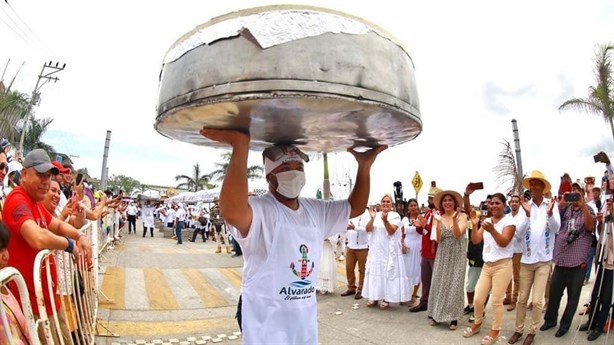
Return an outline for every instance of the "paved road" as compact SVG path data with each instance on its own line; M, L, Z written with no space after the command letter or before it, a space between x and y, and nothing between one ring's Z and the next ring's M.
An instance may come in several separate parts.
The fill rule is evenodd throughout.
M177 245L175 240L162 238L162 232L156 232L153 238L133 234L124 236L124 242L105 254L101 279L101 289L99 313L99 333L105 333L104 325L118 337L97 337L96 343L101 345L145 343L149 344L176 343L191 340L187 344L197 344L196 340L219 338L223 344L241 344L241 338L233 339L238 328L234 315L240 290L242 267L242 258L234 258L225 253L215 254L215 242L186 242L182 245ZM366 300L356 301L350 297L339 297L345 286L345 271L343 262L338 264L339 292L332 295L318 295L319 340L323 344L479 344L482 334L469 339L462 338L462 324L467 325L465 318L457 331L449 331L446 325L435 327L428 325L425 312L408 314L407 307L396 305L386 311L366 307ZM537 333L536 344L606 344L605 334L596 342L587 342L585 333L580 333L574 343L574 331L561 338L554 338L555 329ZM502 337L498 344L506 344L513 330L514 313L505 312ZM582 302L586 301L590 284L583 291ZM607 344L614 344L614 335L610 335ZM580 323L580 316L575 316L574 327ZM485 329L491 324L487 314Z

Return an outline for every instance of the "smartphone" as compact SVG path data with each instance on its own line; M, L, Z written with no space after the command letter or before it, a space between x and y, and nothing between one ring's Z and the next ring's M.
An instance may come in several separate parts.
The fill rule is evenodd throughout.
M76 180L76 185L79 185L81 182L83 178L83 174L82 173L78 173L75 182Z
M564 200L567 202L576 202L580 200L580 194L578 193L568 193L564 195Z
M484 188L483 184L482 182L479 182L475 183L471 183L472 186L474 190L483 190Z

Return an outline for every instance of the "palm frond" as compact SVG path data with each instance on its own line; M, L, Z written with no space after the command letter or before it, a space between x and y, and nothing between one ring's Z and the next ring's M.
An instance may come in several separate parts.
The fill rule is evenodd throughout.
M518 172L515 155L510 143L504 139L502 143L503 147L499 155L498 164L492 169L495 174L495 179L498 183L497 188L507 184L506 193L508 195L512 193L521 193L522 190L521 179Z

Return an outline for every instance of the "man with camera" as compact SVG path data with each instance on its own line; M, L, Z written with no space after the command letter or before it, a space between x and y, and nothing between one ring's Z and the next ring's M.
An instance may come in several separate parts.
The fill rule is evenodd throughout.
M561 226L555 241L553 258L554 266L550 289L550 297L544 318L545 322L541 327L542 331L552 328L557 324L558 311L564 290L567 290L567 303L560 321L560 325L555 335L559 338L568 332L578 305L588 259L588 254L593 241L592 233L595 228L595 214L592 208L587 205L584 198L585 190L583 183L579 181L572 183L572 191L564 193L559 203L561 218Z

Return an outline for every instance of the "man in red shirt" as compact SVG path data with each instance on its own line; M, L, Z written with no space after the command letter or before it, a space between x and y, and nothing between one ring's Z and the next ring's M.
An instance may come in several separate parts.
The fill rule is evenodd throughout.
M410 312L418 312L428 310L428 303L430 286L437 246L437 242L431 240L431 227L434 216L433 212L436 212L433 202L433 196L442 190L436 187L431 187L428 194L428 199L429 209L425 214L418 217L418 221L415 223L416 227L416 231L422 235L421 262L421 272L422 294L419 304L411 308L410 307Z
M11 240L8 247L9 253L11 254L8 265L16 268L23 276L27 286L34 315L40 317L35 295L33 267L36 255L42 249L55 249L64 250L71 253L76 257L83 255L87 258L91 257L91 247L86 237L78 230L72 226L53 217L45 208L41 202L50 188L51 177L58 174L58 169L52 165L46 152L40 148L30 152L24 159L20 186L16 187L7 197L2 212L3 223L7 226L11 234ZM44 297L47 315L51 317L52 313L50 296L44 288ZM52 280L56 282L56 268L52 267L51 272ZM43 287L48 286L43 273ZM56 266L53 257L50 261L52 266ZM59 301L54 293L57 306ZM16 288L14 293L18 293Z

